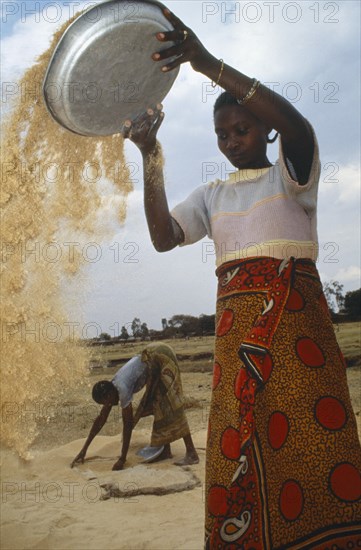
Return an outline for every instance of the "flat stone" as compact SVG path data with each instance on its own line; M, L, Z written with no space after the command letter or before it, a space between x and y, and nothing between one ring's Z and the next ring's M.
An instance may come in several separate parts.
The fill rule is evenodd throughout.
M121 471L110 473L97 479L104 492L100 499L105 500L113 497L117 498L122 497L131 497L139 495L162 495L191 490L201 485L201 481L192 471L190 467L180 467L168 464L160 465L145 465L141 464L131 468L127 468ZM94 473L87 470L88 477L94 479Z

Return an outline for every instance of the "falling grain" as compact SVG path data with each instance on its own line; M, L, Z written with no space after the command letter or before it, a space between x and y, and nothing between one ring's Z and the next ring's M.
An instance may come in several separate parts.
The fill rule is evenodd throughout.
M120 134L100 139L78 136L60 127L48 114L42 98L37 93L21 93L9 110L2 128L2 183L0 199L1 207L2 256L1 261L2 290L1 313L2 348L1 387L2 417L2 440L26 459L30 445L37 434L37 421L49 414L49 404L61 403L64 388L84 383L89 351L77 342L81 336L81 308L77 319L68 319L64 300L64 291L70 278L79 282L79 303L84 287L86 263L81 243L92 241L99 242L110 233L108 221L112 214L118 222L124 223L126 212L126 197L132 190L132 184L123 153L123 139ZM50 46L26 72L19 83L19 90L29 90L37 82L39 90L54 48L68 25L69 20L54 36ZM118 213L111 210L111 202L118 204Z

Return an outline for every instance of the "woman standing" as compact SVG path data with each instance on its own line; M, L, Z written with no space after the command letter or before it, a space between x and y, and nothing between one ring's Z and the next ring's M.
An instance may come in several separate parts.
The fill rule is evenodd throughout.
M145 211L153 244L159 252L195 242L207 235L215 241L218 281L217 318L214 376L207 449L206 479L207 487L206 544L209 549L238 548L251 550L291 548L350 549L361 547L361 456L355 420L348 391L344 361L336 341L315 262L317 257L316 204L320 165L316 138L310 124L289 102L251 78L226 65L207 52L194 33L169 11L164 10L175 31L156 35L161 42L176 40L177 44L152 56L155 62L177 56L161 70L171 70L188 60L194 69L211 79L225 90L214 106L214 124L220 150L238 170L225 182L219 181L199 187L170 213L164 189L160 146L155 136L165 116L159 105L133 121L126 121L122 133L138 146L143 155ZM281 136L279 161L273 166L267 158L267 143L274 141L269 136L273 129Z

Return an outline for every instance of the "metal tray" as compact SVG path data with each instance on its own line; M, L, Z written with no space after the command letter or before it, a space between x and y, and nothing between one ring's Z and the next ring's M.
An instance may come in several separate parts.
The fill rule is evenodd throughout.
M52 56L43 84L43 93L46 106L55 120L69 130L78 134L89 136L108 135L119 133L125 119L135 117L164 99L176 79L179 68L163 74L161 67L166 62L154 62L151 58L152 53L170 47L171 41L163 46L154 36L158 32L173 30L171 23L166 19L162 12L165 6L152 0L131 1L123 0L108 0L90 8L78 17L67 29L60 40Z
M164 449L164 446L159 447L155 447L147 446L138 451L136 454L144 459L143 462L151 462L160 456Z

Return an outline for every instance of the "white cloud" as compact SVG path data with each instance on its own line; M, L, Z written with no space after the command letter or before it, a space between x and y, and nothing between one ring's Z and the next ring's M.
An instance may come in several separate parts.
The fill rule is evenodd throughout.
M350 166L341 167L340 171L339 184L339 201L352 204L360 204L360 186L361 180L360 167L355 165L348 165Z
M331 194L337 197L337 201L341 203L346 203L356 207L360 204L360 190L361 178L360 167L354 164L339 167L336 163L325 163L323 177L324 184L321 192Z
M51 23L43 17L39 17L39 21L35 21L28 18L22 21L21 17L14 26L13 33L1 40L1 70L3 82L13 82L19 78L24 70L31 65L35 60L48 46L52 35L66 19L65 12L57 23ZM49 7L49 15L52 10Z
M361 285L361 270L359 266L357 266L351 265L346 268L342 268L337 271L335 275L335 279L346 283L354 283L358 285L359 288Z

